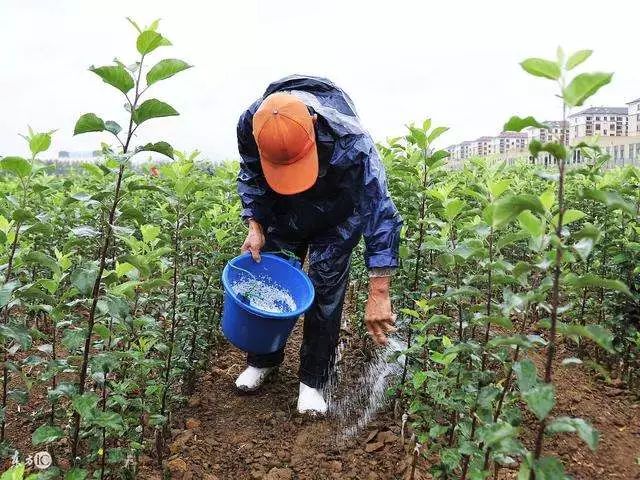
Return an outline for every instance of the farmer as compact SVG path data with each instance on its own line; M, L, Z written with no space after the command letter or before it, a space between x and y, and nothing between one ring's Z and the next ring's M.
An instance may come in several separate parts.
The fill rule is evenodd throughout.
M365 311L367 330L377 344L386 344L386 334L395 331L389 292L390 278L398 263L398 247L402 221L388 193L384 169L372 139L362 126L349 96L326 78L291 76L272 83L261 98L254 102L240 118L237 131L241 161L238 179L238 190L243 206L242 216L248 226L248 234L241 248L242 252L250 252L255 261L260 261L260 252L288 250L295 253L303 263L308 251L309 275L315 289L315 301L305 316L303 338L300 355L298 412L325 415L327 407L322 391L333 365L340 329L342 309L347 287L351 253L363 235L366 243L365 261L369 272L369 293ZM236 381L237 389L247 392L257 390L273 370L282 363L285 354L283 350L270 354L248 356L248 366Z

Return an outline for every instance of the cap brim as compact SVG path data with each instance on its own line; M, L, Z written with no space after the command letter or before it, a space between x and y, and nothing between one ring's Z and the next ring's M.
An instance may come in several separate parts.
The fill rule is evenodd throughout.
M277 164L261 160L262 169L267 182L272 189L279 194L290 195L300 193L307 190L313 186L317 180L319 167L317 149L315 143L309 150L307 154L295 162L290 164Z

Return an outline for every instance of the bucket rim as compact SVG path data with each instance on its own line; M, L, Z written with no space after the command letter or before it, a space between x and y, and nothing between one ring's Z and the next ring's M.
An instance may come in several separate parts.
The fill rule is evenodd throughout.
M237 256L227 262L223 269L222 278L223 287L226 294L230 295L233 299L236 305L244 310L263 318L267 318L277 320L284 320L298 317L306 312L311 306L315 298L315 289L308 275L302 270L297 268L288 261L277 255L269 253L260 254L262 258L268 258L294 269L299 276L305 283L308 287L311 293L309 301L302 305L297 306L296 310L289 312L278 313L274 312L267 312L254 307L239 300L238 296L230 287L229 273L230 269L229 264L251 255L247 252Z

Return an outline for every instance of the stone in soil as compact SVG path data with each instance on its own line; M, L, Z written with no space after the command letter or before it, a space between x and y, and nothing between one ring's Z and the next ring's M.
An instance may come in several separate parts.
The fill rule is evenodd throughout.
M365 448L366 453L371 453L377 451L378 451L384 448L384 443L378 442L374 442L372 443L368 443Z
M188 430L192 430L200 427L201 423L200 421L194 418L187 418L185 422L186 429Z
M171 479L183 479L188 470L188 466L184 460L180 458L176 458L167 462L167 468L171 474Z
M391 444L395 443L398 439L398 437L390 431L386 430L388 431L383 431L378 433L376 436L376 442L382 443L385 444Z
M291 469L284 467L283 468L273 467L267 474L264 478L264 480L293 480L293 472Z
M186 430L181 433L177 435L174 441L170 444L169 449L171 454L175 454L181 452L186 446L190 441L194 435L194 432L191 430Z

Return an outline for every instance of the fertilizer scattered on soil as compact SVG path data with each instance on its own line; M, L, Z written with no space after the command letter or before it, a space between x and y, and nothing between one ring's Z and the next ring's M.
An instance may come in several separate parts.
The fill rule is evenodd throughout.
M292 295L284 288L267 278L242 279L231 285L233 292L245 303L265 312L272 313L285 313L295 311L297 307Z
M407 348L400 339L389 338L386 348L377 350L375 355L368 363L360 376L342 398L333 398L334 387L330 385L328 395L330 413L336 420L339 425L338 438L344 440L360 433L369 423L373 418L388 402L387 390L401 373L403 358L394 359L393 354Z

